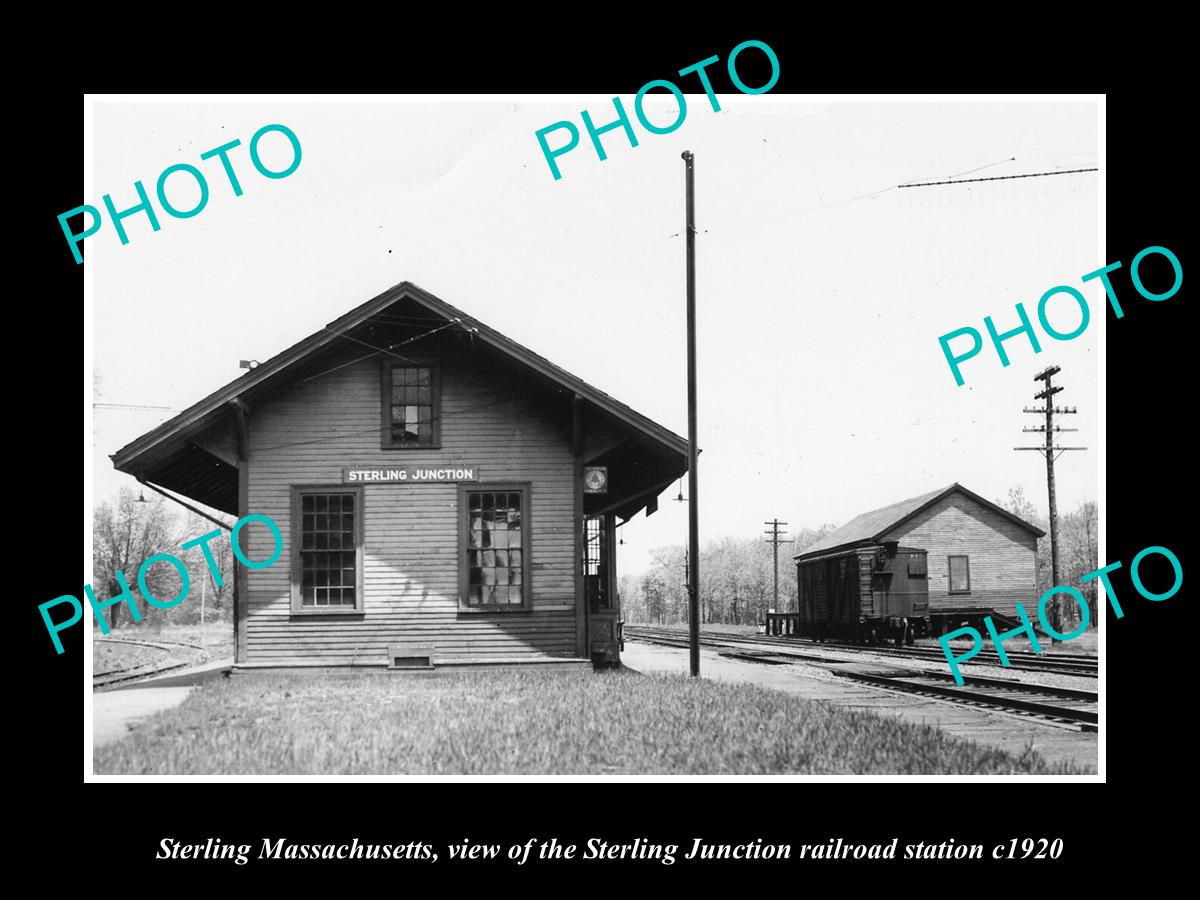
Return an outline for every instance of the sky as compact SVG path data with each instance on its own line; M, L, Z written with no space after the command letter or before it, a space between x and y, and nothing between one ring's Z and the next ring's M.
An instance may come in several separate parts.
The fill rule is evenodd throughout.
M91 273L95 403L93 414L90 438L94 504L137 482L113 470L108 454L240 375L239 359L266 359L399 281L414 282L673 430L687 435L683 149L696 153L697 285L701 540L763 536L763 521L779 517L793 529L843 523L860 513L955 481L997 501L1018 485L1044 516L1047 505L1043 456L1012 449L1033 443L1034 373L1061 365L1059 403L1079 408L1063 425L1080 428L1056 468L1060 512L1099 496L1099 348L1104 289L1080 277L1107 263L1099 239L1098 172L911 188L904 183L1047 172L1098 166L1098 111L1096 102L887 102L724 95L715 114L702 95L688 95L687 117L674 133L654 136L636 124L637 148L618 129L603 136L608 160L598 160L579 121L582 108L599 124L613 118L611 96L465 101L426 97L363 101L95 101L88 204L110 193L118 210L136 204L135 179L152 194L160 172L177 162L195 165L209 178L210 202L192 219L161 218L157 233L140 213L124 221L130 242L122 247L109 220L84 246ZM1039 297L1057 284L1076 287L1091 303L1092 323L1081 337L1060 343L1040 332L1041 354L1022 336L1005 343L1012 365L1003 368L990 346L963 366L965 386L956 386L937 337L992 316L999 331L1016 327L1018 301L1035 321ZM687 512L672 487L652 517L637 516L621 529L620 574L643 572L655 547L686 542ZM251 135L271 122L289 126L302 144L301 165L285 179L260 177L246 154ZM565 118L583 131L581 146L558 159L563 178L553 179L534 134ZM237 137L243 144L229 154L245 193L235 198L216 160L200 161L200 154ZM286 139L273 133L260 144L265 165L280 170L291 160ZM1050 322L1066 333L1080 321L1074 303L1058 297L1049 305ZM167 194L183 210L193 206L197 190L177 174ZM651 122L671 122L676 106L670 98L646 104Z

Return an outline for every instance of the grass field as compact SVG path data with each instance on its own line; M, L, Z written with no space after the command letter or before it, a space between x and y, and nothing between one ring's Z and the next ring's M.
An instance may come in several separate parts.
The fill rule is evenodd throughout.
M98 774L780 774L793 773L940 774L1071 774L1076 770L1047 764L1033 752L1017 757L952 738L933 728L906 724L757 687L626 671L569 674L520 670L440 672L433 675L273 676L241 675L196 688L181 706L151 717L127 738L97 749L94 768Z

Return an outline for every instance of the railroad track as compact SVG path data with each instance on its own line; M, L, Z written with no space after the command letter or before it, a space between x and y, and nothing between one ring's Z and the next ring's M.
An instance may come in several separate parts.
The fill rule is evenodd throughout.
M185 648L200 656L179 662L169 657L164 661L144 665L112 669L93 675L93 690L114 685L151 677L163 673L195 665L207 660L209 654L199 645L185 642L165 640L150 641L125 638L103 638L105 642L149 647L170 654L178 654L178 648Z
M1036 719L1060 726L1087 731L1098 731L1098 694L1092 691L1038 684L999 678L971 675L962 686L956 684L950 673L905 669L883 664L861 665L849 660L796 651L797 646L874 652L876 648L853 645L802 643L794 639L745 639L739 636L722 637L709 634L701 636L701 644L718 649L724 657L770 665L787 665L802 661L815 661L841 677L875 687ZM682 648L690 646L685 636L665 629L640 628L624 628L627 638Z
M880 655L923 660L946 661L940 649L924 647L901 647L852 644L837 642L820 642L805 638L756 635L715 635L701 634L701 645L722 646L732 643L788 648L826 649L860 653L867 652ZM1090 677L1098 677L1098 658L1093 656L1059 656L1049 657L1026 651L1006 651L1010 665L1008 669ZM668 629L638 626L624 626L625 637L674 646L688 646L687 634ZM982 664L1000 666L999 656L993 651L982 651L962 665Z
M838 674L852 680L900 692L946 699L962 704L998 710L1041 719L1086 731L1098 731L1098 694L1094 692L973 676L962 686L957 686L949 674L897 670L893 672L863 671L852 669L834 669Z

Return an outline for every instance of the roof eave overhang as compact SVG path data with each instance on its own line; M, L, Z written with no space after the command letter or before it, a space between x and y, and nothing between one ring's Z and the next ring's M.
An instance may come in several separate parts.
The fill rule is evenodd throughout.
M961 493L983 506L992 510L1017 525L1039 537L1045 536L1045 532L994 502L990 501L960 484L956 482L891 524L875 536L875 541L905 524L944 498L954 493Z
M865 538L827 548L810 551L793 556L793 562L799 562L812 561L824 557L841 555L879 542L874 538Z

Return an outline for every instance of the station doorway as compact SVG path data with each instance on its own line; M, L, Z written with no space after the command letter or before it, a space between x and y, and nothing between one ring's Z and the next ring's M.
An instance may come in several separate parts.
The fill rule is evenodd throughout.
M618 624L620 616L619 601L616 593L615 552L613 537L615 530L614 515L607 515L584 518L584 556L582 561L588 624L588 640L591 659L597 665L616 665L619 661L619 641Z

